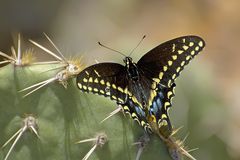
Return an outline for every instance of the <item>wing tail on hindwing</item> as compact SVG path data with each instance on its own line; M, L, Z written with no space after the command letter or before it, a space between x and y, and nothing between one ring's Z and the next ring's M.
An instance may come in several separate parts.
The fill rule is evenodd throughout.
M159 84L156 90L157 93L153 100L149 110L149 115L150 121L154 121L157 125L155 130L156 132L160 132L164 137L167 137L171 135L172 131L172 126L169 117L169 110L172 104L172 98L173 98L175 94L174 93L175 83L173 83L170 88L168 88ZM153 126L152 128L154 128Z
M151 50L146 54L138 61L137 65L144 73L147 77L149 77L153 78L156 82L160 83L165 86L170 87L173 82L174 84L174 80L179 76L179 74L190 61L204 48L205 44L205 43L202 38L201 38L197 36L183 36L185 37L180 37L163 43L156 47Z
M124 103L125 100L127 95L124 91L124 90L127 86L126 78L125 67L119 64L115 63L100 63L91 66L85 69L78 75L77 80L77 84L78 88L84 92L90 92L108 97L109 97L113 100L119 103Z

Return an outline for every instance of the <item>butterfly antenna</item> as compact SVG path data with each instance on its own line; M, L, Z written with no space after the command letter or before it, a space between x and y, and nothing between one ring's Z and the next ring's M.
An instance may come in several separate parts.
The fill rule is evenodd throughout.
M142 43L146 36L145 34L136 46L134 49L133 47L133 49L130 53L128 57L130 57L132 54L136 49L137 47L138 49L138 46Z
M66 58L64 57L62 53L59 49L50 38L46 33L43 33L48 40L57 51L65 62L67 62Z
M126 55L119 51L113 49L104 45L100 42L98 42L99 45L110 50L118 53L125 57L128 57Z
M132 54L142 42L146 37L146 35L144 35L140 41L138 43L134 49L133 47L133 49L128 56L129 58Z

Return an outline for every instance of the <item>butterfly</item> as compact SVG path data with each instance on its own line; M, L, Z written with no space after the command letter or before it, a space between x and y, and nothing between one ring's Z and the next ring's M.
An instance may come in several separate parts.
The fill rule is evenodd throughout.
M124 65L108 62L95 64L86 68L77 75L76 83L79 89L84 92L89 92L108 97L122 107L125 112L131 115L131 117L135 120L147 131L152 132L160 132L167 137L171 134L172 128L169 118L169 109L171 106L171 100L174 96L175 80L187 64L204 48L205 44L204 40L200 37L191 35L192 36L185 36L173 39L163 43L154 48L141 57L139 61L136 64L129 55L123 59Z

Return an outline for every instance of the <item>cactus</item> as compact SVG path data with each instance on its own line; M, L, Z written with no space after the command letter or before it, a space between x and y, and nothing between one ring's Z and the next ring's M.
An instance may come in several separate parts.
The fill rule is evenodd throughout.
M56 159L60 160L91 159L97 160L114 159L118 160L127 159L157 159L170 160L168 148L173 159L179 156L175 149L171 150L171 143L168 147L157 135L146 135L141 127L130 118L126 117L114 103L105 98L89 94L82 93L77 89L74 78L83 68L82 61L70 60L66 60L62 55L58 56L34 41L32 43L48 52L52 56L58 60L51 62L44 62L38 63L33 61L31 50L27 50L25 54L21 55L20 39L19 37L17 54L12 47L13 56L10 57L0 51L0 55L6 58L2 63L10 63L0 69L0 95L1 99L0 104L0 144L2 147L0 153L0 159L8 160L12 159L16 160L20 159L31 160L51 160ZM178 142L179 146L182 146L181 142ZM78 68L73 69L76 65ZM51 40L47 37L50 41L53 44Z
M63 80L59 78L60 73L69 69L73 61L68 61L67 68L63 60L56 63L22 63L22 57L30 57L25 55L21 57L20 45L17 52L18 54L12 58L6 57L8 64L0 69L1 80L0 91L1 96L0 109L0 115L1 119L0 124L0 143L2 147L0 154L0 159L23 159L27 160L36 159L59 159L57 160L65 159L101 159L134 159L141 156L142 159L147 159L155 157L160 157L164 159L170 159L163 144L157 137L153 137L147 145L148 150L142 147L140 139L144 134L143 129L122 113L118 113L101 123L102 120L113 110L117 107L109 100L89 94L89 95L79 92L74 82L74 78L70 76ZM104 138L98 138L104 135ZM89 142L81 143L79 143L85 141ZM38 44L32 41L36 45Z

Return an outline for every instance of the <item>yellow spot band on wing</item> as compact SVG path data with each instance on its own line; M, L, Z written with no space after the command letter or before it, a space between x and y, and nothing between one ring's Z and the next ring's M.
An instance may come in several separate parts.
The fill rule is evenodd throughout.
M163 66L163 70L166 71L167 71L168 67L167 66Z
M197 44L201 47L203 47L203 42L201 41Z
M105 83L103 79L100 81L100 84L104 85Z
M169 102L165 102L164 107L166 111L167 107L171 105Z
M194 49L192 52L191 50L191 52L192 57L195 53Z
M78 86L81 90L82 88L82 84L80 83L78 83Z
M112 84L112 88L115 89L117 88L115 84Z
M178 67L176 70L176 71L178 74L181 69L181 67Z
M172 94L173 96L173 92L169 91L167 94L168 100Z
M93 78L91 76L88 81L88 82L92 83L93 82Z
M125 106L123 107L124 111L128 111L129 113L130 109L127 107L129 106Z
M112 85L108 82L106 82L106 85L109 87Z
M178 59L177 58L177 55L173 55L172 58L174 60Z
M168 61L168 65L170 66L174 63L172 61Z
M84 85L83 88L85 90L87 90L87 86Z
M118 87L118 90L123 93L124 92L122 88L120 87Z
M94 81L94 83L99 83L98 79L96 78Z
M83 82L87 83L89 81L85 78L84 77Z
M178 54L181 54L185 51L182 50L178 50Z
M187 50L189 47L185 45L183 47L184 50Z
M163 72L160 72L159 75L159 79L161 80L163 76Z
M182 68L185 64L185 61L182 61L181 64Z
M106 93L102 90L100 90L101 95L102 94L104 94Z
M190 42L189 45L191 47L195 44L192 42Z
M191 59L191 56L188 55L186 58L187 61Z

